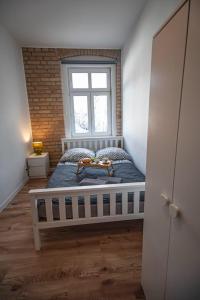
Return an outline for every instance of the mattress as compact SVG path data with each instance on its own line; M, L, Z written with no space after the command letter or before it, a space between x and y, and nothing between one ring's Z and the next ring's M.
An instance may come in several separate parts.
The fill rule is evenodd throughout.
M49 180L46 188L72 187L80 186L80 181L84 178L97 178L102 177L107 175L106 171L102 169L88 168L83 169L79 175L76 175L77 165L76 163L59 163L56 168ZM141 182L145 182L145 177L136 167L133 162L126 160L121 161L113 161L114 176L122 178L122 183ZM45 204L43 199L38 201L38 214L41 221L46 219L46 215ZM110 196L105 194L103 197L103 215L110 215ZM66 218L71 219L72 217L72 201L71 197L66 197L65 200ZM91 202L91 216L93 217L97 216L97 195L92 195L90 200ZM58 199L54 198L52 204L53 216L54 220L59 220L59 206ZM116 213L121 215L122 211L122 194L118 193L116 196ZM134 193L128 193L128 213L134 213ZM79 217L85 217L84 198L80 196L78 200ZM142 212L144 211L144 192L140 192L140 200L139 211Z

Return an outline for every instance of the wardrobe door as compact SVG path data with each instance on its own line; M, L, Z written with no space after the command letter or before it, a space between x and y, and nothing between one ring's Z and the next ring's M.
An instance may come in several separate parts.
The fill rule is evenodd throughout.
M174 193L173 197L175 205L180 209L180 213L176 218L172 218L168 266L167 285L166 299L171 300L196 300L200 299L200 34L199 30L200 26L200 0L192 0L190 6L190 11L186 58L183 86L178 139L176 165L174 187Z
M165 196L171 199L172 195L174 175L174 170L180 103L186 41L188 10L188 4L185 4L155 37L153 42L151 83L149 117L147 167L145 204L144 225L143 254L142 283L147 300L160 300L164 299L167 265L169 234L170 220L168 207L165 203Z

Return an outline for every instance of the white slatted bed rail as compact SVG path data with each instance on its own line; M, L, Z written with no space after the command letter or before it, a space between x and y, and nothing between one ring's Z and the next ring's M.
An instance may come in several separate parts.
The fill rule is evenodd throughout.
M39 231L42 229L77 225L97 223L119 221L137 219L143 219L143 212L140 212L140 201L143 201L140 196L145 190L145 182L140 183L107 184L106 185L86 186L63 188L53 188L32 190L29 192L31 197L31 204L33 223L34 241L36 250L40 250L41 246L40 235ZM41 199L45 201L46 220L40 221L38 213L38 203ZM72 199L72 217L67 219L66 212L66 204L64 200L69 197ZM59 207L59 219L54 220L52 202L56 197ZM79 204L78 200L80 196L84 199L84 203L85 217L79 217ZM109 215L104 215L104 204L103 199L104 195L109 195ZM96 196L97 210L97 216L91 216L92 203L90 198ZM121 200L121 213L117 213L117 194L122 195ZM133 196L133 208L131 212L128 210L129 200L128 196L131 192Z
M61 139L62 145L62 153L64 153L66 149L67 150L74 148L86 148L96 151L103 148L108 147L112 147L123 148L123 137L121 136L117 136L113 137L100 137L96 138L92 137L82 138L63 138Z

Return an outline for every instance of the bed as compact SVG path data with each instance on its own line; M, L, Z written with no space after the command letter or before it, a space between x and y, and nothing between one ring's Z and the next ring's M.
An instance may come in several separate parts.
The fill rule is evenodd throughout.
M121 183L113 184L108 183L100 185L80 186L82 179L87 178L100 179L105 177L105 171L100 169L86 168L80 174L76 175L77 163L73 162L59 162L48 182L47 188L34 190L29 191L31 198L31 208L32 212L35 249L40 251L41 245L39 230L48 228L79 225L106 222L120 221L134 219L139 219L143 218L144 210L144 202L145 180L144 176L136 167L133 162L127 159L113 161L114 177L121 178ZM62 153L70 149L82 147L96 151L103 148L112 147L123 148L123 137L100 137L102 138L62 139Z

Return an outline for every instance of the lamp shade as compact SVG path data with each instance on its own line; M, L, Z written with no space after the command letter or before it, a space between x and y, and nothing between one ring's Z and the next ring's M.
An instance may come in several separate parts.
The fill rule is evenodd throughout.
M35 154L37 155L41 155L42 153L43 147L43 143L40 141L36 141L38 142L33 142L32 144L34 151Z

